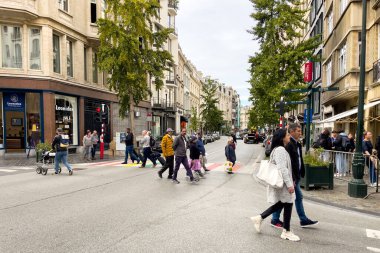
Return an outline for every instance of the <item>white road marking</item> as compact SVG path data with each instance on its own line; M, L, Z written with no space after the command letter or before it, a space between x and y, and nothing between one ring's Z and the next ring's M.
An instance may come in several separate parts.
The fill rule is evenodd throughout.
M380 249L379 248L367 247L367 251L368 250L372 252L380 252Z
M366 229L367 237L376 239L380 239L380 231L376 230Z
M11 169L18 170L32 170L36 168L30 167L25 167L19 166L21 167L17 167L13 166L15 167L10 167Z
M10 173L15 172L17 171L15 170L1 169L0 168L0 172Z

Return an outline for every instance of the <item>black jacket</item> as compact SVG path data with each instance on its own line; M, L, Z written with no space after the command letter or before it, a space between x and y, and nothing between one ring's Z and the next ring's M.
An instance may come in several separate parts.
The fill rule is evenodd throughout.
M52 149L56 151L57 152L63 151L67 151L69 149L60 147L60 145L62 137L61 135L56 135L53 140L52 145Z
M228 161L233 162L237 161L236 160L236 155L233 145L228 144L225 148L225 155Z
M289 154L291 161L292 167L293 181L297 182L302 178L305 176L305 170L302 153L302 145L296 141L292 138L291 137L290 141L287 146L286 149ZM301 162L301 166L299 163L299 157L297 149L299 149L300 158Z
M126 137L126 138L125 142L126 146L133 146L134 144L133 142L134 138L133 133L129 133L129 135L127 132Z
M199 148L198 148L196 143L192 143L191 145L190 143L190 159L193 160L199 159L200 155L200 151Z

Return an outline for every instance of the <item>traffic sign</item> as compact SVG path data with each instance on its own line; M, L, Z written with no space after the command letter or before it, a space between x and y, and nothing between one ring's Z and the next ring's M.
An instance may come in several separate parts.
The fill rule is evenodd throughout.
M287 105L291 105L302 104L307 104L307 102L305 101L289 101L284 103Z
M296 89L287 89L282 92L286 93L301 93L308 92L308 89L306 88L300 88Z

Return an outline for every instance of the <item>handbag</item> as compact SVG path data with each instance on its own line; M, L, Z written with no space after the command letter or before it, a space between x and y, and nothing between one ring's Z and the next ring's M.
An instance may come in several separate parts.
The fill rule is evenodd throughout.
M276 189L280 189L283 188L284 183L283 178L281 172L277 167L277 166L273 161L273 156L274 150L273 150L269 160L262 160L261 163L259 170L256 176L257 181L262 184L269 186Z

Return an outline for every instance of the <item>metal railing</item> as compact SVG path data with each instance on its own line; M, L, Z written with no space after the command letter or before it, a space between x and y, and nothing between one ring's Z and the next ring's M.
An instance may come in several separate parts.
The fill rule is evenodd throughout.
M178 1L174 0L169 0L168 7L171 8L176 9L177 11L178 7Z
M336 178L348 181L352 181L351 180L353 176L352 173L352 169L354 156L354 152L348 152L327 150L321 153L321 159L326 162L333 163L334 167L334 175ZM367 183L368 187L376 187L376 192L378 192L379 186L379 177L380 161L378 157L374 156L364 155L365 161L364 175L363 180Z

